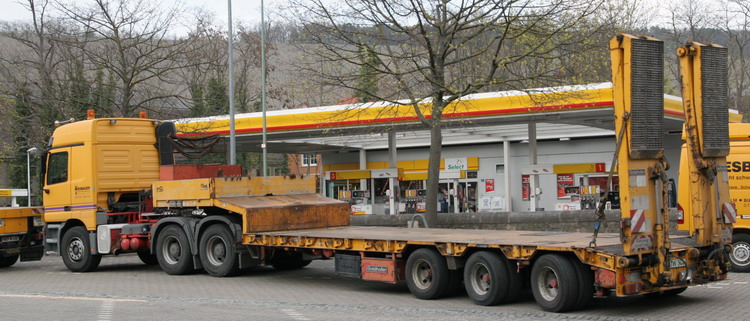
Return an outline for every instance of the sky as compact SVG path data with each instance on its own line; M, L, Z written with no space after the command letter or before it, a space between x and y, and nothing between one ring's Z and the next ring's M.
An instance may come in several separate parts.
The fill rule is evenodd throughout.
M260 22L260 0L232 0L232 13L234 22L243 22L255 24ZM186 7L201 7L214 13L216 17L217 22L222 25L226 25L227 19L227 0L182 0ZM0 21L30 21L30 14L19 2L19 0L0 0L0 4L3 8L0 11ZM266 19L273 19L275 8L284 2L283 0L265 0L265 4L267 12ZM167 0L163 2L171 3L171 1ZM20 1L25 2L25 0Z

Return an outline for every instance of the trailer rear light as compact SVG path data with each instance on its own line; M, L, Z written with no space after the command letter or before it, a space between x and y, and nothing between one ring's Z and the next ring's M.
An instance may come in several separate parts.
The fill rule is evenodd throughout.
M677 212L678 224L680 224L680 225L685 223L684 212L683 208L678 202L678 208Z

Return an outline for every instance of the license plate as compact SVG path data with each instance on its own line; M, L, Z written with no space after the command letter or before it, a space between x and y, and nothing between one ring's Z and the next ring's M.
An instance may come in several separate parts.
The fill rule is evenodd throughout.
M670 261L670 268L674 268L685 267L686 265L686 264L685 260L681 259L673 259L671 260Z
M20 240L20 237L18 236L5 236L0 239L1 242L16 242Z

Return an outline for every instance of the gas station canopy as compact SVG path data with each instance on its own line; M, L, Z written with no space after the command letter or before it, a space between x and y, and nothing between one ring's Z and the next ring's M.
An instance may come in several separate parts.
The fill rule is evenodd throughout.
M443 145L472 144L506 141L521 141L529 138L527 123L536 122L536 138L540 140L614 135L614 122L612 83L600 83L596 84L474 94L466 96L446 107L443 113ZM316 153L379 149L388 148L388 130L395 130L399 148L430 146L430 133L420 122L413 106L408 104L398 105L382 102L365 103L270 111L266 112L268 151L275 153ZM262 133L262 113L236 114L237 151L261 151ZM184 135L229 135L229 115L211 117L180 119L175 121L178 130ZM681 97L665 95L664 131L675 133L682 131L683 115ZM425 117L430 117L429 104L423 103L418 106ZM729 121L740 122L741 115L731 112Z

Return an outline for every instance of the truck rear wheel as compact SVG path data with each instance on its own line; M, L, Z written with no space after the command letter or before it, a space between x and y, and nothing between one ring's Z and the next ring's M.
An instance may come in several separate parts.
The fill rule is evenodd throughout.
M5 256L0 256L0 268L9 267L13 265L18 261L19 256L18 254L14 254L14 255L3 257Z
M230 230L223 224L214 224L206 229L206 231L202 234L199 247L199 251L201 262L204 268L209 275L217 277L223 277L235 275L239 269L239 261L236 251L234 238Z
M737 272L741 272L745 273L750 272L750 235L742 233L738 233L733 236L733 249L730 255L730 258L732 266L732 271Z
M408 258L406 264L406 277L407 285L413 295L418 298L428 300L437 299L444 296L449 288L450 282L450 273L446 261L437 251L426 248L415 250Z
M521 285L521 280L515 271L511 271L511 267L506 259L495 253L486 251L481 251L475 253L470 256L466 263L464 271L464 284L468 295L475 304L486 306L496 305L502 303L508 302L517 297L520 291Z
M158 262L163 271L171 275L182 275L194 272L193 261L193 257L191 253L188 239L181 226L175 225L171 225L164 228L162 232L158 234L156 253Z
M66 231L63 238L61 253L64 263L69 270L73 272L90 272L95 270L98 266L101 260L101 255L92 255L88 230L81 226L75 226Z
M571 309L576 303L579 293L579 284L576 273L576 269L568 258L557 254L546 254L537 259L532 268L531 277L531 284L532 292L536 302L543 310L553 312L563 312Z

